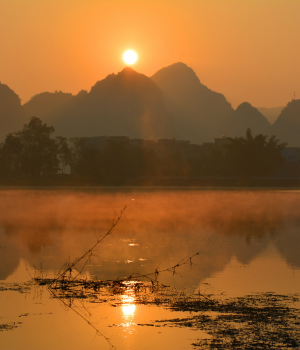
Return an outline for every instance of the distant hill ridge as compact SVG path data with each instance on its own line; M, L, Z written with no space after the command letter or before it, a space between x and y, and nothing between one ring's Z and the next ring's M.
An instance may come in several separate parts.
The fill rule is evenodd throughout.
M74 96L70 93L65 93L61 91L57 92L52 93L46 92L41 93L34 96L28 102L23 105L23 109L28 117L37 116L43 120L48 120L61 106L70 101Z
M223 125L224 135L231 137L241 136L245 136L245 132L247 128L251 128L253 135L255 135L260 133L264 134L268 134L270 130L270 124L266 118L266 117L262 115L257 108L253 107L250 103L244 102L238 106L236 110L232 112Z
M284 141L288 142L290 146L300 146L300 99L296 100L293 100L287 104L287 105L281 112L277 119L271 127L271 132L279 138Z
M273 124L276 120L280 114L284 107L285 106L280 106L282 107L273 107L269 108L263 107L258 107L257 109L266 117L270 124Z
M0 142L4 140L4 139L8 133L13 132L20 130L25 120L25 114L23 109L21 105L21 101L18 95L11 89L7 85L0 83Z
M221 125L226 118L233 112L231 105L222 94L212 91L202 84L194 71L189 67L183 63L179 62L160 70L151 77L161 89L165 97L167 106L172 115L175 124L177 128L179 138L187 139L197 143L205 141L209 141L222 134Z
M9 132L20 130L23 124L27 123L31 116L37 116L50 125L54 126L57 134L69 137L94 136L104 135L111 136L123 135L133 138L153 139L174 137L180 140L188 140L194 143L211 142L215 137L228 136L244 136L246 130L249 126L254 134L261 133L269 135L274 134L282 140L293 145L300 145L299 135L300 131L300 105L299 100L293 100L282 111L272 126L265 116L269 112L262 108L258 109L245 102L234 110L223 94L211 90L201 83L195 72L184 63L179 62L161 69L150 78L127 67L117 74L111 74L96 83L89 92L82 90L77 95L61 92L46 92L35 95L30 101L21 106L20 99L8 86L0 83L0 143ZM271 109L273 114L280 111Z
M166 107L162 93L156 84L149 78L142 74L136 72L132 69L127 67L117 74L110 74L104 79L96 83L91 89L89 93L81 93L73 97L65 103L51 115L51 119L55 128L58 133L69 137L78 136L92 136L105 135L109 136L120 135L125 135L134 138L153 138L174 137L172 119Z

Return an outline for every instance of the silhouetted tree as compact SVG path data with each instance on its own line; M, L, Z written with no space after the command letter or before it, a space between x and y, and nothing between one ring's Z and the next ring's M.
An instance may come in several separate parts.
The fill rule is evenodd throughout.
M202 166L200 172L201 175L210 177L227 176L228 174L228 165L226 161L225 152L224 154L223 149L216 148L213 146L202 155Z
M66 137L61 136L57 136L56 138L58 149L58 157L61 173L63 173L65 172L65 168L67 165L71 165L72 161L72 153L71 148L70 148Z
M239 138L228 138L229 143L223 146L227 149L226 156L226 161L233 175L236 175L242 177L265 176L270 174L280 166L284 161L281 152L285 147L287 143L281 143L275 136L271 136L267 141L268 136L260 134L254 137L253 137L250 129L248 128L246 132L246 138L241 137Z
M20 138L13 134L8 134L6 137L5 142L1 144L0 149L0 176L5 178L14 177L20 175L21 169L21 156L23 147Z
M88 180L107 183L124 183L129 179L157 175L157 169L161 167L161 160L151 151L141 146L134 146L125 141L121 142L113 140L107 140L104 149L90 142L88 138L70 138L72 154L72 173Z
M4 142L1 146L0 153L1 164L4 169L4 175L9 176L20 176L33 177L35 178L41 175L48 175L56 173L59 168L58 165L58 146L56 140L51 138L51 136L54 132L54 128L45 124L38 118L32 117L29 123L24 125L23 129L20 131L12 134L8 134Z
M79 158L81 150L85 143L85 138L74 137L69 139L70 144L71 158L71 169L74 173L76 165L76 164Z
M146 157L145 153L148 153L140 147L135 147L130 145L126 142L117 142L113 140L108 140L107 145L104 151L103 158L103 165L105 170L104 177L108 180L123 180L134 177L139 177L144 175L146 171Z
M103 172L102 159L103 159L101 150L99 148L91 146L87 146L85 145L79 149L79 153L75 167L75 174L76 174L88 179L99 181L102 179L102 170Z

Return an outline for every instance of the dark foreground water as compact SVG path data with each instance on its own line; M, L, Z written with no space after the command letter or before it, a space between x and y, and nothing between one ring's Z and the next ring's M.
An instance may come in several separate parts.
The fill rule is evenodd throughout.
M46 288L36 287L21 288L20 284L37 275L37 267L45 277L50 277L58 272L67 259L72 260L81 255L93 245L96 239L107 232L115 215L126 205L125 214L113 232L97 248L83 270L84 277L102 280L113 280L123 278L133 273L143 274L172 267L183 259L199 252L189 263L176 269L174 273L158 274L157 279L164 284L197 295L202 294L222 298L269 292L284 295L300 293L300 192L288 190L210 190L173 188L169 189L125 188L96 188L75 189L1 189L0 194L0 325L0 339L1 349L109 349L108 337L115 349L193 349L192 344L196 338L210 338L205 332L186 327L158 326L153 321L186 317L187 313L179 309L137 304L134 294L126 293L113 297L107 294L100 304L80 300L76 310L80 315L59 300L51 297ZM104 336L97 336L96 327ZM293 307L299 308L299 303L295 302Z

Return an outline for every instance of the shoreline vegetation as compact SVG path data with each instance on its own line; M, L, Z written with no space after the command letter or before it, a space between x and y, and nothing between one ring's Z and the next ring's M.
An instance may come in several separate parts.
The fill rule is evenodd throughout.
M300 168L297 161L293 157L296 149L285 149L287 143L282 143L274 136L269 137L261 134L253 136L250 129L247 129L245 138L241 137L216 139L216 143L209 143L201 145L193 145L186 141L180 141L173 139L147 140L137 139L131 140L127 137L114 137L74 138L68 139L62 136L52 137L55 131L52 126L48 126L38 118L32 117L28 124L25 124L22 130L12 134L8 134L5 140L0 146L0 185L5 186L11 185L16 186L94 186L165 186L256 187L300 187ZM282 155L285 150L293 161L287 161Z

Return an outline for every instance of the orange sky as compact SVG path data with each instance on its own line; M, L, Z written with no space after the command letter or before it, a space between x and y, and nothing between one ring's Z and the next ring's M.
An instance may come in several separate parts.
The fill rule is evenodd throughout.
M296 90L296 98L300 98L300 47L299 43L300 31L300 0L117 0L0 0L0 81L13 89L25 103L36 93L59 90L75 93L82 89L89 90L96 81L104 78L112 72L116 73L123 69L122 53L129 48L136 50L139 56L138 62L132 67L136 70L150 76L162 67L181 61L193 68L203 84L216 91L223 93L228 100L235 107L246 100L257 107L266 107L286 105Z

